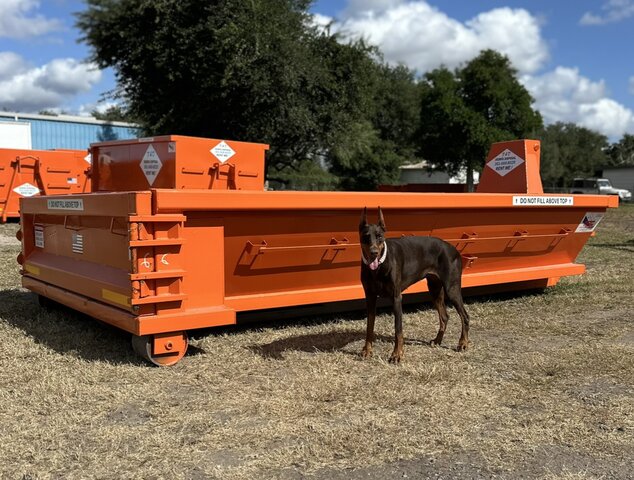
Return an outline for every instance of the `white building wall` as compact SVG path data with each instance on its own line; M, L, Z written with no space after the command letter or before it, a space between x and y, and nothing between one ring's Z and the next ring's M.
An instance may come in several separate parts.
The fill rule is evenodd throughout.
M0 121L0 148L17 149L32 149L31 128L30 123L20 122L10 122Z
M625 167L623 168L605 168L603 171L603 177L609 179L611 183L615 188L619 188L626 189L634 193L634 167Z

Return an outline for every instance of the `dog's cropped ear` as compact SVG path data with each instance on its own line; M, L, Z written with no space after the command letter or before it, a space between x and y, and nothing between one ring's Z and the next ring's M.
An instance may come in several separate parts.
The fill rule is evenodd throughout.
M385 223L382 211L380 205L378 208L378 224L385 232L386 228Z
M359 227L360 232L364 227L365 227L368 225L367 220L367 207L364 207L360 220Z

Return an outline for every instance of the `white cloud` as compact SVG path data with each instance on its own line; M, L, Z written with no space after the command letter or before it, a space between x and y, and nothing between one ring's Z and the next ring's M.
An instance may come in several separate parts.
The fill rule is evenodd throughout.
M325 28L333 22L333 18L320 14L316 13L318 14L313 14L311 18L309 23L317 27Z
M442 65L453 69L478 55L481 50L490 48L507 55L520 74L520 80L535 99L535 106L542 114L546 123L571 122L593 129L613 138L634 130L634 113L610 98L604 80L594 81L580 74L577 68L558 67L543 74L543 69L549 57L548 47L541 34L541 20L524 9L497 8L483 12L465 22L458 21L423 0L349 0L342 14L342 20L334 22L331 29L342 33L349 37L361 36L380 48L386 60L392 64L401 62L423 74ZM634 0L611 0L605 5L615 12L626 12ZM325 25L334 20L320 15L319 24ZM630 80L630 89L634 94L634 75Z
M28 67L27 62L20 56L12 52L0 52L0 81L10 78L25 71Z
M599 132L613 138L620 137L626 132L634 130L634 113L622 105L607 97L607 91L603 80L595 82L581 75L576 68L557 67L555 70L538 76L525 76L521 80L535 99L535 106L542 114L546 123L563 122L572 122Z
M100 113L104 113L108 110L113 107L118 107L121 105L117 102L111 101L98 101L100 102L83 104L79 108L77 114L80 116L91 117L94 110Z
M614 23L628 18L634 15L634 0L607 0L600 9L604 12L598 15L587 11L582 17L579 22L582 25L604 25L610 23Z
M21 57L12 52L0 52L0 108L22 112L34 112L44 109L51 109L60 108L64 102L76 95L88 91L101 79L102 73L95 65L83 63L71 58L55 59L45 65L38 67L31 66Z
M455 20L424 1L409 2L384 0L361 1L352 0L344 12L344 20L336 25L336 30L351 36L361 36L373 44L380 46L386 60L393 64L402 62L422 73L441 65L453 68L471 59L484 49L491 48L506 54L521 73L532 72L542 67L548 57L547 46L541 38L539 20L524 9L498 8L480 14L465 23Z
M34 81L34 85L64 95L71 95L90 90L94 84L101 78L101 74L96 66L80 62L75 59L69 58L63 59L55 59L41 67L37 77Z
M348 0L346 9L342 12L344 17L350 17L357 16L361 14L366 14L371 12L379 14L393 8L401 5L406 2L403 0Z
M62 29L62 22L56 19L48 19L41 15L31 13L39 8L39 2L35 0L0 0L0 37L19 38L23 38L41 35Z

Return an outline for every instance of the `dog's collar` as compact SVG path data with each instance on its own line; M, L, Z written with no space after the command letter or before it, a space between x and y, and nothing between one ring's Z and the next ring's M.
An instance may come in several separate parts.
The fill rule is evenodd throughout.
M378 262L380 266L385 261L387 254L387 244L388 243L384 242L383 255L382 253L381 257ZM369 263L366 259L362 251L361 256L362 260L365 265L369 265Z

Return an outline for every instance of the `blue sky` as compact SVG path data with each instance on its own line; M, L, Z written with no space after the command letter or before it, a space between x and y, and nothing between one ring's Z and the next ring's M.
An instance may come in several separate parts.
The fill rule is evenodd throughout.
M520 80L535 98L535 104L547 122L570 121L600 131L616 141L625 133L634 133L634 63L629 49L634 45L634 0L549 0L479 0L459 1L407 0L317 0L312 7L317 23L330 23L332 29L348 36L362 36L382 49L386 62L404 63L422 73L443 64L453 68L471 59L483 48L493 48L507 54L518 71ZM76 0L0 0L0 108L28 112L49 109L86 114L95 107L104 108L109 102L98 103L103 94L115 86L113 72L99 71L82 62L89 56L87 46L78 43L79 33L74 27L73 12L83 9L83 1Z

